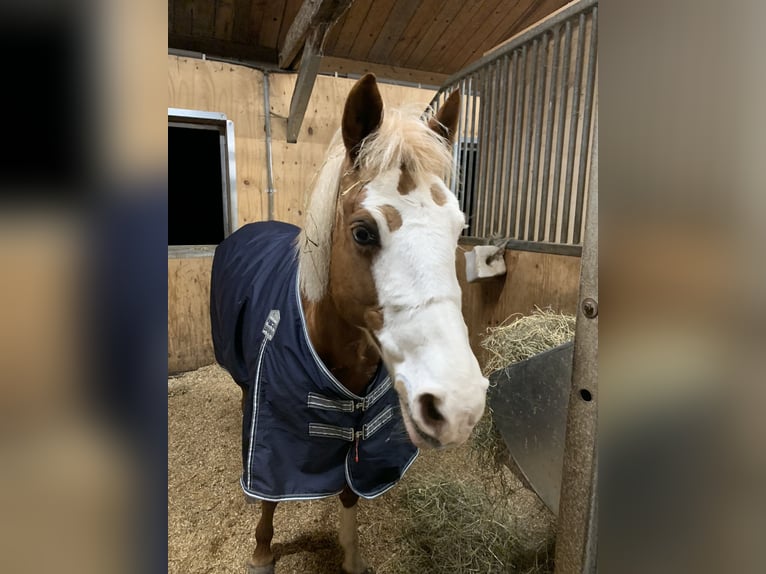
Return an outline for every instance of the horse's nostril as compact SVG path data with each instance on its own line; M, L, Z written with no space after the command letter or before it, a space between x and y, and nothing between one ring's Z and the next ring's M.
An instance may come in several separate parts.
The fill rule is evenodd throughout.
M427 393L420 396L419 398L422 416L425 422L429 424L435 424L444 420L444 416L440 412L437 406L438 399L432 394Z

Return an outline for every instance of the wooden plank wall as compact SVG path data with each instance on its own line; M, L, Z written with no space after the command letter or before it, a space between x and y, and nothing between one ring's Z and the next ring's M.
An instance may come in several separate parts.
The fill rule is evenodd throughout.
M168 260L168 372L172 373L194 369L214 362L214 357L210 332L209 308L210 276L212 257L196 257L192 258L172 258Z
M224 63L182 57L168 56L168 106L173 107L224 113L234 123L237 179L238 225L267 219L267 181L264 122L263 73L250 68ZM306 200L315 174L321 165L328 145L340 123L345 98L355 80L318 76L297 144L287 144L285 138L287 117L296 74L270 74L270 102L272 118L272 148L274 175L274 218L300 225ZM212 258L169 259L168 284L168 365L171 372L193 369L212 362L213 356L209 332L209 277ZM411 103L423 109L434 95L431 90L380 84L381 93L387 107Z
M483 354L479 343L487 328L499 325L514 313L529 314L537 307L550 307L557 311L575 314L578 293L580 258L567 256L509 250L504 254L508 272L506 276L475 283L466 283L463 251L471 250L473 246L460 246L456 261L462 293L463 312L468 328L471 346L482 361ZM168 259L168 368L171 373L193 369L215 362L209 328L209 286L212 258Z
M479 343L487 328L501 324L514 313L529 314L537 307L543 309L547 307L559 312L575 314L579 287L580 257L511 250L505 252L507 275L473 283L467 283L465 279L465 258L462 251L470 251L473 246L461 246L458 251L457 260L458 277L462 290L463 314L466 320L471 345L479 360L483 362L483 353Z
M259 219L265 204L259 192L261 188L260 179L253 176L261 172L265 156L263 141L263 115L262 76L259 72L243 67L188 58L169 56L168 106L172 107L224 113L234 122L237 178L237 199L239 207L239 224L245 222L244 215Z
M242 66L183 57L169 56L168 106L224 113L234 123L237 171L238 224L267 219L264 115L263 106L263 76L261 72ZM318 76L297 144L286 144L286 123L296 74L271 74L269 78L272 121L274 184L276 191L274 198L275 218L300 225L303 206L315 174L324 159L327 146L340 123L344 100L356 80ZM380 84L381 93L386 106L400 106L408 103L424 108L434 95L431 90Z
M169 56L168 106L225 113L234 123L236 152L239 225L267 218L263 91L263 77L260 71L230 64ZM272 74L270 97L272 119L274 184L277 191L274 198L275 218L300 225L305 200L313 178L324 157L326 148L340 121L345 97L355 81L341 78L318 77L297 144L287 144L285 140L286 121L295 78L295 74ZM507 278L488 283L465 285L463 303L473 344L477 345L479 335L490 325L497 324L514 312L528 313L537 305L573 311L577 295L579 259L545 254L507 251L506 260L509 270ZM200 257L168 260L168 367L170 372L189 370L214 362L209 330L209 283L212 257ZM433 95L432 91L381 84L381 92L386 105L397 106L410 102L425 108ZM464 285L463 256L458 254L459 276Z

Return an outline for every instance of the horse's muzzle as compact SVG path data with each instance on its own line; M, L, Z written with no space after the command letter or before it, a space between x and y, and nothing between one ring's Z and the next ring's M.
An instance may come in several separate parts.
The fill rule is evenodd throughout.
M486 379L478 385L473 386L474 393L461 392L457 400L450 400L446 392L435 391L415 393L410 397L403 377L398 376L395 383L395 389L399 395L403 419L409 436L414 445L420 448L443 448L463 444L469 437L474 427L483 414L486 397Z

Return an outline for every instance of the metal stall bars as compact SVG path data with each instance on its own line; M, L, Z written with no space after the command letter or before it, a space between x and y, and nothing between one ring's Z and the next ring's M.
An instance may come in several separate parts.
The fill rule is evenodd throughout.
M454 90L459 89L463 98L457 142L454 148L455 174L449 183L467 217L468 226L464 233L467 238L504 238L512 248L580 255L585 226L584 209L588 197L591 149L594 132L593 123L597 65L597 0L583 0L571 3L538 24L524 31L448 79L430 104L436 110Z

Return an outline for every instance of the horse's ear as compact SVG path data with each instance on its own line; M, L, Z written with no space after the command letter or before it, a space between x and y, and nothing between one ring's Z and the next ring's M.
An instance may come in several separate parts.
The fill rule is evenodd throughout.
M434 117L429 120L429 127L438 134L446 139L450 144L454 142L455 136L457 129L460 110L460 90L455 90L438 110Z
M378 128L381 122L383 114L383 104L374 74L366 74L353 86L346 100L342 122L342 134L344 143L352 160L356 158L360 144L364 139Z

